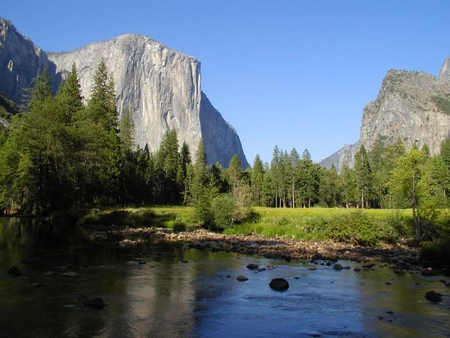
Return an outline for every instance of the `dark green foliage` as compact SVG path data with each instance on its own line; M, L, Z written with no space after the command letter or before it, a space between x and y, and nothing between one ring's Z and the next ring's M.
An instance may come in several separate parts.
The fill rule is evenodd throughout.
M429 242L424 244L421 251L421 260L426 261L430 261L438 263L446 264L450 264L450 240L448 237L434 242Z
M389 226L381 227L372 218L362 211L356 211L349 214L343 215L337 218L332 219L325 233L330 239L341 242L367 246L374 246L381 242L390 243L395 242L395 232Z

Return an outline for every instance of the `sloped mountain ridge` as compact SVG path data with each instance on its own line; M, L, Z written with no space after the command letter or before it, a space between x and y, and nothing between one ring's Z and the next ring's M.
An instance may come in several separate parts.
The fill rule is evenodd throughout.
M442 141L450 136L450 110L446 106L450 107L450 57L444 63L437 77L424 72L397 70L389 70L383 80L376 100L368 103L363 111L359 140L354 145L347 145L319 163L324 166L329 168L333 163L339 172L344 164L353 166L354 155L363 143L367 151L370 151L379 137L387 144L394 144L399 138L408 149L414 145L421 147L427 144L432 155L439 154Z

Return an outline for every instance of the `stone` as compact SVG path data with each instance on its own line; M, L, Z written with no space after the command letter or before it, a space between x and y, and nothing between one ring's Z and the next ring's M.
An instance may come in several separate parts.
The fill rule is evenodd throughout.
M80 276L80 274L75 272L73 272L69 271L71 272L66 272L62 274L65 277L72 278L76 278Z
M433 276L433 272L431 268L429 269L425 269L421 271L421 275L426 276Z
M241 275L236 278L238 281L246 281L249 279L246 277Z
M50 277L57 275L54 273L56 272L51 271L47 271L43 273L43 276Z
M343 268L343 266L341 264L337 263L335 265L334 263L333 269L336 270L342 270Z
M37 288L42 287L43 284L38 282L34 282L36 283L33 283L32 282L31 287Z
M269 284L270 287L275 290L282 291L286 290L289 288L289 284L287 280L283 278L274 278Z
M15 265L11 267L7 270L7 273L15 277L21 276L22 274L19 269L17 265Z
M429 301L434 303L436 302L440 302L442 301L442 297L441 294L434 291L430 291L426 293L424 297Z
M362 268L358 266L354 268L355 273L356 272L360 272L362 269Z
M97 309L101 309L105 307L105 304L102 298L94 298L92 299L88 299L83 302L83 305L87 307L91 307Z
M253 263L249 263L246 267L251 270L255 270L259 268L259 267L258 265Z

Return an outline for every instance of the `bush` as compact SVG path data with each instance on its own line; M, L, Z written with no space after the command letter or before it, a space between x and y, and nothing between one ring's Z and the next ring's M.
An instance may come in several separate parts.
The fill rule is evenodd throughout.
M399 236L406 237L411 237L413 233L413 229L412 218L405 216L400 210L396 210L386 216L385 221L387 226L392 228Z
M214 198L211 205L211 215L212 213L214 227L220 229L224 229L233 225L238 224L249 221L256 220L258 215L251 207L244 205L240 204L236 199L229 195L220 195Z
M220 195L213 200L211 208L212 213L214 221L214 225L218 228L223 229L232 225L235 221L234 217L235 209L235 203L234 199L230 196L226 195Z
M325 233L330 239L341 242L367 246L374 246L381 242L387 242L391 243L395 241L395 233L389 226L383 226L365 213L361 211L357 211L344 215L332 219L328 228Z

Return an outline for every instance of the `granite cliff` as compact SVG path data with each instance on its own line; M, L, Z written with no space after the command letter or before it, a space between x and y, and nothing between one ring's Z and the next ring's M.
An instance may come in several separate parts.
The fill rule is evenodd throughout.
M46 53L20 34L9 21L0 18L0 93L19 104L24 94L24 88L32 87L32 81L46 65L49 69L56 89L69 72L73 63L77 67L83 96L87 101L90 95L93 76L100 62L104 61L109 72L113 75L117 97L117 106L121 114L127 109L131 109L135 125L135 141L141 148L148 144L151 151L157 150L166 131L173 128L177 132L179 143L187 142L193 155L203 137L208 163L220 163L226 167L234 153L238 154L244 166L248 165L240 140L234 128L229 125L212 105L201 90L201 77L200 62L192 57L169 48L145 36L130 34L120 36L109 41L92 43L75 51L60 53Z
M320 163L329 168L333 162L339 171L343 164L353 165L353 158L362 143L369 152L378 138L382 137L387 144L393 144L399 139L403 142L406 148L416 145L420 148L426 144L429 148L432 155L439 153L442 141L450 136L450 59L446 59L437 78L424 72L396 70L390 70L384 78L376 100L369 103L364 107L359 139L356 144L346 146Z

